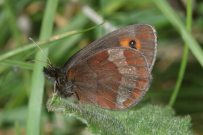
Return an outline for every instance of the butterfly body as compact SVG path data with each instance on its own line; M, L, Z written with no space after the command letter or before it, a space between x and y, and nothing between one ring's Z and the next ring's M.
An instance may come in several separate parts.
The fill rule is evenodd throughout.
M44 68L44 73L54 80L55 80L56 84L56 91L63 97L67 97L74 96L82 103L86 103L95 105L103 108L110 109L119 110L127 108L132 106L139 102L142 97L148 89L151 81L151 71L155 60L156 50L156 35L155 31L151 26L147 25L132 25L120 29L115 31L92 43L78 52L69 59L62 68Z

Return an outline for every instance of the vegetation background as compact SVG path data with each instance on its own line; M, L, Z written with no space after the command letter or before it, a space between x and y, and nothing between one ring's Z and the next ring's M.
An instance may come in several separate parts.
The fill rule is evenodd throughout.
M116 134L115 130L102 131L113 128L119 131L120 125L111 121L120 120L122 124L130 129L135 128L135 133L150 134L157 134L152 128L160 127L160 133L166 133L163 129L174 122L170 130L183 129L182 135L186 130L188 135L191 129L196 134L200 135L203 134L203 53L202 49L203 41L203 1L201 0L128 0L100 0L96 1L90 0L79 1L75 0L22 0L18 1L12 0L1 0L0 3L0 101L0 135L27 134L31 135L44 134L68 134L72 135L85 134L94 134L94 132L102 134ZM157 59L152 73L153 79L150 89L141 103L130 110L125 112L108 112L101 110L102 116L98 113L87 112L88 109L98 112L98 109L90 108L79 111L67 103L61 107L67 109L66 114L75 114L66 116L61 113L52 112L48 112L46 105L49 97L52 97L53 91L53 86L50 81L45 82L44 76L41 69L46 65L47 58L42 53L29 39L31 36L43 49L46 56L47 54L52 63L57 66L61 66L72 55L77 51L108 32L105 28L106 24L110 25L110 27L120 27L137 23L143 23L150 24L156 28L158 37L158 46ZM126 116L131 116L130 113L138 115L137 118L132 116L133 122L122 122ZM48 103L49 111L57 111L61 106L57 101L57 105L50 107ZM101 25L88 30L88 28L102 23L102 18L108 23ZM152 127L146 128L152 118L155 119ZM175 118L171 108L173 108L176 116L182 118L185 123L180 120ZM142 117L144 121L139 128L137 122ZM119 118L111 120L116 114ZM159 126L165 122L165 127ZM111 127L105 127L108 122ZM173 114L169 118L169 113ZM176 125L179 120L180 124ZM191 118L185 117L189 115Z

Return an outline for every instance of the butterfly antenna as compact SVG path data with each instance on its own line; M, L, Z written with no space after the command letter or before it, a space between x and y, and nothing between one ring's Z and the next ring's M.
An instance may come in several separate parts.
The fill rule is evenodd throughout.
M52 66L52 64L49 58L41 48L30 36L29 39L29 40L33 42L39 49L44 56L45 57L46 57L48 61L48 64L51 68ZM42 62L42 61L41 60L41 62Z

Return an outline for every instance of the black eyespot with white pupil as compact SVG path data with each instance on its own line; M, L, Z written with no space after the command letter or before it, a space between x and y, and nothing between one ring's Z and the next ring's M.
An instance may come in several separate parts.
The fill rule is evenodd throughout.
M129 41L129 45L131 48L135 48L136 50L136 41L135 40L131 40Z

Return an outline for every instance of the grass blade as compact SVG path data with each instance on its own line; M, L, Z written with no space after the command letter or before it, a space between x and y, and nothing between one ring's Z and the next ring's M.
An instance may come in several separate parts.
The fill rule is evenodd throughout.
M68 37L74 35L82 33L95 29L97 27L98 27L104 23L101 23L101 24L93 26L89 28L81 30L75 31L71 31L58 35L56 35L50 38L45 40L41 40L40 42L37 42L38 45L42 47L46 47L45 46L47 47L49 44L54 43L58 41ZM30 43L32 44L28 44L24 46L12 50L2 54L1 56L0 54L0 61L4 60L16 55L27 51L33 49L37 47L34 43Z
M181 63L180 71L179 72L177 81L173 92L169 102L169 106L171 106L171 108L174 104L177 98L178 94L180 90L181 85L183 80L185 71L186 69L188 57L189 49L187 43L187 41L184 46L183 53L183 57ZM190 31L191 33L192 21L192 0L187 0L187 7L186 11L187 9L186 22L186 27L189 33Z
M35 64L33 70L32 79L31 90L29 102L28 111L27 127L26 134L29 135L40 135L41 119L42 103L44 87L44 76L42 72L43 68L43 65L36 63ZM41 29L40 36L40 40L48 39L51 35L53 27L53 21L56 10L56 8L58 4L58 0L48 0L47 3ZM46 61L46 56L45 58L40 51L36 54L36 60ZM48 51L46 50L44 50L45 55L47 55Z
M203 65L203 51L199 44L197 42L192 36L186 29L183 23L179 17L175 12L169 5L166 1L167 0L153 0L153 1L157 6L163 13L168 19L174 27L176 27L179 32L181 35L183 39L188 46L191 51L201 65L202 67Z

